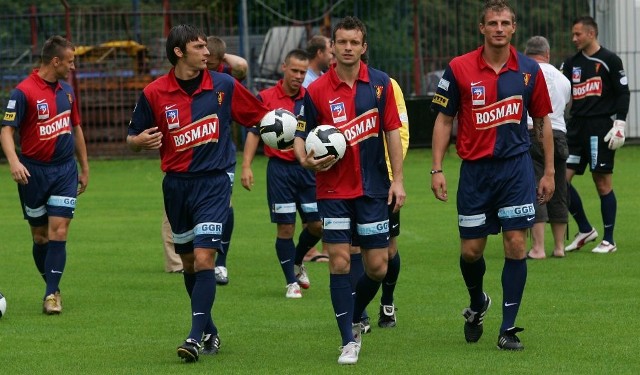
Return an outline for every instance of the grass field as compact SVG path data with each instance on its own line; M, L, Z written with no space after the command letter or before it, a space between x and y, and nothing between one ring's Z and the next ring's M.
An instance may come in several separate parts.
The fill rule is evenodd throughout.
M590 253L591 247L563 258L528 262L528 282L517 324L527 329L519 336L527 349L516 354L495 349L500 322L502 251L500 236L491 237L486 251L487 269L485 288L495 301L485 320L485 336L474 346L464 343L461 312L469 301L458 267L458 242L455 197L459 159L452 151L444 165L452 199L447 204L435 200L429 188L430 150L411 150L405 162L407 204L403 210L400 243L402 266L396 297L398 328L383 330L374 325L372 334L365 335L358 365L344 368L336 364L340 340L330 301L327 264L309 264L312 285L301 300L284 300L285 284L274 250L275 226L269 222L264 181L265 158L259 156L254 163L255 189L250 193L240 187L238 170L233 199L237 220L228 262L230 285L218 287L214 315L223 345L218 356L204 357L196 364L181 364L174 349L185 339L190 327L189 304L180 275L164 273L160 231L162 215L159 160L92 161L89 190L80 197L69 235L67 264L62 283L64 310L60 317L41 314L43 283L32 262L29 228L21 215L16 189L5 164L0 164L0 290L8 299L8 312L0 321L0 374L163 374L168 373L279 374L424 374L453 373L640 374L640 361L637 356L640 328L636 320L640 306L638 292L640 255L636 233L640 201L637 197L639 147L626 147L619 150L614 181L619 204L616 231L617 253L602 256ZM589 176L574 179L593 225L602 233L598 198ZM370 315L377 321L378 299L369 308ZM551 250L551 235L547 228L547 252ZM576 225L570 224L572 236Z

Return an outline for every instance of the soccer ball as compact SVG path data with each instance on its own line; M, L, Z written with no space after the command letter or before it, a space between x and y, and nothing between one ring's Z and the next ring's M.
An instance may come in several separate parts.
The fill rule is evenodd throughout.
M288 110L280 109L276 109L267 113L261 121L259 130L261 137L265 144L270 147L282 150L290 148L293 146L295 133L297 126L297 120L295 115Z
M0 318L5 314L7 305L6 300L2 293L0 293Z
M329 155L334 155L337 159L341 159L344 155L346 150L346 139L339 129L331 125L319 125L308 134L305 144L306 153L309 153L313 148L314 152L314 158L319 159Z

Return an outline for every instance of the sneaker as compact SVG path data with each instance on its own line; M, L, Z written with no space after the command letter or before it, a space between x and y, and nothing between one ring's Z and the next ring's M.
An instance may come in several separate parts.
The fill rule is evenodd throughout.
M499 335L497 346L501 350L510 350L517 351L525 349L520 340L515 334L521 332L525 329L517 327L513 327L508 329Z
M367 318L363 318L360 322L361 326L361 333L363 334L367 334L371 332L371 326L369 317L365 317Z
M305 267L302 263L301 265L294 265L294 271L299 285L304 289L308 289L310 286L310 281Z
M60 314L61 310L61 305L58 304L57 299L55 294L51 294L47 296L46 297L43 302L43 313L47 314L48 315Z
M217 266L216 268L215 266L215 274L216 284L219 285L227 285L229 282L228 275L228 271L226 267L221 266Z
M302 296L299 284L295 282L287 285L286 298L298 299L303 297Z
M464 330L465 338L468 343L474 343L478 341L481 337L483 333L483 323L484 317L487 311L491 304L491 300L489 296L484 292L485 302L482 308L479 312L475 312L469 308L463 310L462 314L465 319Z
M379 318L378 322L378 326L382 328L391 328L396 326L396 312L395 314L396 309L394 305L380 305Z
M186 362L194 362L198 361L199 357L199 351L201 347L197 341L193 339L188 338L184 343L177 348L177 352L178 356Z
M201 355L202 354L206 355L211 354L218 354L221 344L221 342L218 335L208 334L203 335Z
M611 253L616 251L617 249L616 245L608 242L609 241L603 240L603 241L591 251L594 253Z
M348 344L339 348L341 350L341 354L338 359L338 364L345 365L356 364L358 360L358 357L361 346L358 342L349 342Z
M586 233L579 232L576 234L572 243L565 247L565 251L570 252L575 250L579 250L582 247L588 242L595 241L598 235L597 231L593 227L590 232Z
M352 332L354 340L358 345L360 345L362 340L362 333L363 335L365 329L364 325L360 322L358 323L352 323Z

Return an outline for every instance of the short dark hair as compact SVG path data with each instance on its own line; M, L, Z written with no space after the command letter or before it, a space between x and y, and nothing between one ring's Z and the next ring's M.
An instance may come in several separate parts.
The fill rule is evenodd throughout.
M334 28L332 37L334 42L336 37L336 31L340 29L349 30L358 30L362 32L363 38L363 44L366 43L367 37L367 32L365 24L360 20L357 17L347 16L340 21Z
M177 65L178 57L173 50L177 46L181 51L186 52L186 45L191 42L201 39L206 42L207 36L201 30L194 26L187 24L182 24L172 27L167 38L166 45L166 51L167 57L173 66Z
M598 26L594 18L590 16L582 16L575 19L572 26L574 26L579 23L587 27L591 28L595 31L595 35L597 38L598 34Z
M48 64L56 57L61 58L65 50L69 49L74 50L75 48L73 44L69 41L63 37L59 35L55 35L46 40L43 46L41 53L41 60L44 65Z
M483 24L485 23L485 18L486 14L490 11L496 12L500 12L506 10L512 13L512 22L516 23L516 16L515 12L508 2L504 0L486 0L484 5L480 14L480 23Z
M311 60L317 56L317 51L323 51L327 48L327 44L328 38L322 35L314 35L309 41L307 45L306 52Z
M284 62L288 63L291 57L295 58L299 60L303 60L308 61L309 57L306 51L301 49L291 49L293 50L289 51L285 57Z

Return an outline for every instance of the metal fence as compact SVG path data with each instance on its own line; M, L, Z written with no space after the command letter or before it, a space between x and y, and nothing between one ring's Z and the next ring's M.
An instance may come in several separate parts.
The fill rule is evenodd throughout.
M228 52L244 56L250 63L250 79L244 83L255 91L280 78L279 66L287 48L305 46L308 39L317 32L331 37L331 29L337 20L347 15L359 16L367 25L370 63L396 78L407 97L428 95L438 81L438 72L455 56L473 49L483 42L478 31L480 0L418 0L396 1L364 0L217 0L196 8L186 6L187 2L163 0L155 3L133 0L118 8L100 9L83 6L47 8L46 12L32 4L23 14L0 14L0 103L5 103L10 90L36 66L42 44L49 36L56 34L67 36L76 44L76 71L73 81L79 100L90 156L120 156L131 155L124 143L129 117L142 88L149 82L170 68L164 52L165 37L173 24L190 23L201 27L207 34L220 36L227 42ZM549 39L552 49L552 63L557 64L576 51L571 43L571 21L576 15L594 14L601 25L600 41L622 57L631 78L632 107L629 121L632 125L640 106L637 91L639 77L636 71L639 49L635 22L640 17L638 1L612 0L510 0L517 13L518 27L513 43L520 49L531 35L544 35ZM637 127L631 127L631 137L640 137ZM413 123L420 124L420 119L412 119ZM627 29L613 26L625 24Z

